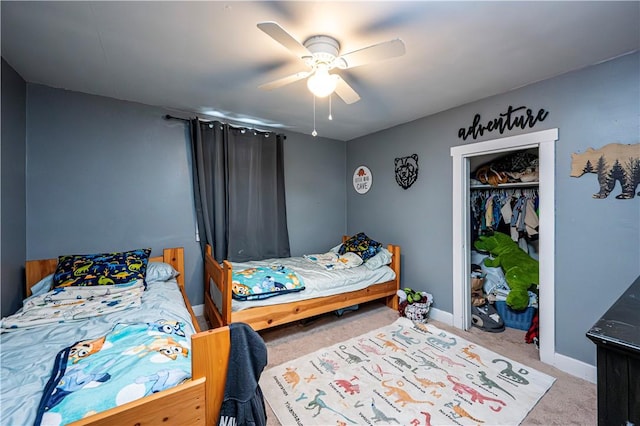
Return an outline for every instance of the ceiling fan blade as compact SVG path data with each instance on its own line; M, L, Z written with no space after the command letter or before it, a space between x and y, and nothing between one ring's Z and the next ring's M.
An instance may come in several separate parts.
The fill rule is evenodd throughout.
M311 71L305 71L303 72L299 72L295 74L291 75L260 85L259 88L265 90L272 90L292 83L305 78L311 74Z
M275 22L269 21L267 22L262 22L257 24L257 27L283 46L294 53L299 57L307 56L311 55L307 48L292 36L278 24Z
M351 104L356 102L361 99L357 92L344 80L340 76L336 75L338 77L335 92L346 104Z
M390 58L404 55L406 51L404 43L401 39L396 39L369 46L340 56L343 61L345 66L339 68L347 69Z

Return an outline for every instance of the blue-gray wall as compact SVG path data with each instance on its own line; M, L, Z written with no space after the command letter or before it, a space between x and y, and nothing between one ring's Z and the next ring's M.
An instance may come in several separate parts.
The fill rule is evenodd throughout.
M155 107L32 84L27 84L27 259L55 257L61 254L124 250L151 246L157 255L162 247L185 246L186 279L188 296L194 305L203 303L202 263L196 239L187 124L181 121L163 119L165 113L180 114ZM345 143L288 132L285 144L285 179L291 250L294 255L319 251L336 243L345 231L346 192L344 188L346 147Z
M436 308L452 313L452 162L450 147L550 128L559 128L559 139L556 143L555 194L556 255L555 260L556 352L595 365L595 347L584 334L640 273L640 196L630 200L617 200L615 191L605 200L592 199L592 194L598 191L596 175L590 174L577 179L570 177L571 153L585 151L588 147L598 148L612 142L635 144L640 143L640 55L637 53L466 105L351 141L347 149L347 172L349 176L359 164L367 165L373 173L373 187L366 195L358 195L347 181L347 228L350 234L363 230L375 238L399 244L402 249L402 284L434 294ZM482 115L483 122L505 111L509 105L518 106L524 105L536 111L541 107L550 112L548 118L531 129L515 131L501 135L496 131L465 143L457 135L459 127L469 127L476 112ZM394 158L414 154L419 155L419 176L417 182L406 191L394 181Z
M285 162L285 181L288 223L291 253L292 257L306 254L324 252L341 242L341 237L346 231L346 189L344 185L346 178L346 143L339 141L295 133L288 133L284 146Z
M637 53L415 121L345 143L287 132L285 157L288 221L293 255L321 251L334 244L341 234L363 231L382 241L400 244L403 250L402 284L434 293L437 309L452 311L452 197L452 162L449 148L464 143L457 136L458 128L469 125L475 113L492 118L512 104L551 111L546 121L527 131L558 127L560 136L556 146L556 350L560 353L595 365L595 348L583 334L640 273L640 200L591 199L598 186L594 175L570 178L570 153L615 142L638 143L640 138L640 57ZM26 258L52 257L66 252L117 250L140 246L160 247L178 245L186 247L188 294L194 304L202 303L201 265L195 240L187 138L184 123L164 120L165 109L40 86L27 83L27 165ZM394 182L393 158L415 153L420 157L420 179L406 192ZM363 163L374 172L374 187L365 195L356 195L350 183L354 168ZM478 141L526 132L521 131L500 135L491 132Z
M4 59L1 59L1 82L2 101L1 106L1 153L0 222L0 282L1 316L9 315L19 308L23 299L24 277L23 269L26 252L26 209L25 166L26 102L25 82Z

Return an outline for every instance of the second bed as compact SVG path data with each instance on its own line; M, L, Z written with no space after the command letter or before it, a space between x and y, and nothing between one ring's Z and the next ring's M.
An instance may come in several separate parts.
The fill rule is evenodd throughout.
M215 328L235 322L246 322L256 331L300 320L367 302L380 299L393 309L398 307L397 292L400 287L400 247L389 243L386 248L391 255L391 263L372 270L363 265L348 269L329 271L321 265L310 262L306 257L279 258L247 263L232 263L226 260L220 264L213 257L209 246L205 257L205 314L211 326ZM232 300L232 272L245 268L273 265L275 262L294 271L303 279L306 288L302 291L289 293L262 300L248 301ZM345 236L343 242L349 238Z

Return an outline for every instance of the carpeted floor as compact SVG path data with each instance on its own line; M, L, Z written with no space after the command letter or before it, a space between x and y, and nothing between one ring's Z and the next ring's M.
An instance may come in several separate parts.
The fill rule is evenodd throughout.
M596 386L589 382L577 378L539 361L538 351L535 346L524 343L524 331L507 328L503 333L488 333L475 328L468 331L463 331L433 320L435 326L458 335L470 341L552 376L557 379L551 388L527 416L522 425L595 425L597 421ZM331 314L322 316L304 325L297 323L260 332L268 348L268 368L272 367L322 348L348 339L392 323L399 317L396 312L379 303L372 303L361 306L359 310L345 313L341 318ZM268 425L276 426L280 424L267 403Z

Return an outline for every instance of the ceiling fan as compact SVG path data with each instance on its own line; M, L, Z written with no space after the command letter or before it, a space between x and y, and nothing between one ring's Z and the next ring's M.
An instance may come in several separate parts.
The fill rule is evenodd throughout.
M344 70L349 69L390 58L400 56L405 53L405 45L401 39L395 39L366 47L344 54L340 54L340 44L335 38L324 35L314 35L301 43L275 22L262 22L257 24L258 28L303 60L310 69L306 71L302 71L264 84L258 87L265 90L272 90L303 79L308 77L307 84L310 91L317 97L325 97L334 92L348 105L357 102L360 98L357 92L343 79L337 74L331 74L330 71L335 69Z

